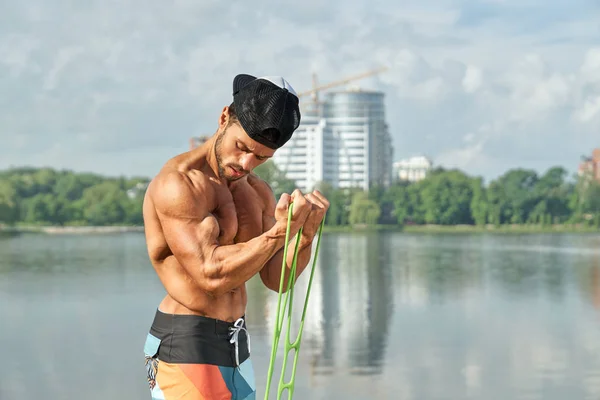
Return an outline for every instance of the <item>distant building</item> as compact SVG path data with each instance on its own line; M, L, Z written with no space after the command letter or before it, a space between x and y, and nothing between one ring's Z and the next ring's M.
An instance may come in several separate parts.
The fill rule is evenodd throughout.
M287 178L292 179L300 189L305 191L312 190L317 183L322 181L330 184L335 188L343 188L358 187L368 191L370 186L375 184L387 187L392 183L392 161L393 149L392 142L385 119L384 93L367 91L342 91L328 93L319 111L304 114L301 125L288 143L277 151L273 159L278 168L284 172Z
M580 176L587 175L596 180L600 183L600 147L593 150L591 157L584 157L583 161L580 164L578 170L578 175Z
M325 119L320 118L313 116L302 116L302 123L296 131L288 143L276 151L273 160L277 167L284 172L286 178L293 180L298 188L304 191L312 189L316 183L324 181L324 177L329 175L325 172L326 167L330 167L331 159L332 155L329 149L325 150L325 141L329 142L331 135L331 130Z
M433 164L426 156L416 156L410 158L398 161L393 164L394 175L395 179L402 181L417 182L424 179L432 168Z

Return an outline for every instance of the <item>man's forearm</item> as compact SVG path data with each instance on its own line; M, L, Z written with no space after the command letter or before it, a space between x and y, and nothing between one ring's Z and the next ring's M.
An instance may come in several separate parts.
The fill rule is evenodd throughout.
M209 265L204 269L206 277L210 283L211 291L216 296L223 294L239 286L248 280L264 267L272 258L273 254L277 255L281 252L285 243L285 230L276 225L270 230L266 232L262 235L242 244L219 246L214 247L210 260Z
M261 277L265 285L272 290L279 291L283 258L285 248L281 248L265 265L261 273ZM312 253L312 244L315 237L302 235L300 238L300 243L298 249L298 253L295 276L296 280L300 274L304 271L310 261ZM296 238L289 242L286 266L284 274L283 291L286 291L294 258L294 252L296 245Z

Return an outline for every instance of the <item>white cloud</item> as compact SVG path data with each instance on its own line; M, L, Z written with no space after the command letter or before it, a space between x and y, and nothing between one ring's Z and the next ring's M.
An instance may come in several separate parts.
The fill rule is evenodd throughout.
M486 157L483 153L485 141L480 141L458 148L448 150L437 156L437 163L447 168L474 169L473 173L477 174L476 170L485 166L486 162Z
M580 108L575 114L576 117L580 122L585 123L590 121L597 116L600 112L600 95L598 95L587 99Z
M59 82L60 76L68 65L68 64L72 62L77 55L83 53L83 48L78 46L74 47L68 47L60 49L57 54L54 58L53 64L50 70L45 77L43 85L43 90L50 90L54 89Z
M467 143L471 143L475 140L476 136L475 134L471 132L472 133L468 133L463 136L463 142Z
M483 80L483 76L482 72L479 68L475 66L469 65L466 70L462 83L464 90L468 93L474 93L479 89L482 84Z
M586 53L584 61L581 67L581 73L585 79L594 82L600 82L600 47L596 48L589 49Z
M18 79L23 72L32 68L34 63L31 59L31 54L40 47L39 41L32 37L23 34L13 33L0 38L0 65L4 64L8 69L11 79Z
M493 158L485 147L490 141L502 134L506 128L503 122L499 121L493 121L482 125L473 132L469 132L462 137L462 143L456 143L458 146L445 149L438 155L437 160L438 163L448 168L459 168L465 170L472 170L474 175L481 175L481 171L489 168Z
M306 1L282 6L270 0L230 7L227 3L213 1L88 2L68 11L60 5L34 0L27 3L14 3L7 15L0 18L0 84L4 90L0 102L0 138L7 146L0 146L0 167L28 162L52 163L116 172L122 159L138 160L122 171L126 173L145 174L151 164L155 169L177 149L185 149L190 135L214 132L219 109L231 100L231 79L239 72L285 75L299 92L310 88L313 71L323 84L386 64L390 69L382 74L355 82L358 86L385 90L388 120L394 139L395 159L418 153L430 153L436 163L454 163L468 172L492 176L519 165L545 168L553 163L575 168L579 155L600 144L594 137L600 112L600 48L590 46L600 13L595 9L570 11L566 0L554 2L528 1L527 5L513 1L475 6L468 2L449 0L428 4L420 2L356 3ZM60 151L53 147L56 142L64 144Z

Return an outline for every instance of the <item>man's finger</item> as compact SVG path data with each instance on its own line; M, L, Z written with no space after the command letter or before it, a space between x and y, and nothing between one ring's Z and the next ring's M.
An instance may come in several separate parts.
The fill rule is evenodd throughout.
M315 205L320 208L325 208L325 206L322 201L318 197L311 193L306 196L306 197L309 201Z
M291 196L290 195L286 193L282 193L280 197L280 201L284 201L289 202L291 198Z
M292 193L292 197L294 198L298 198L303 197L303 195L301 191L299 190L301 189L295 189Z
M326 199L324 195L317 190L316 190L311 193L311 194L318 198L322 203L323 204L329 204L328 200Z

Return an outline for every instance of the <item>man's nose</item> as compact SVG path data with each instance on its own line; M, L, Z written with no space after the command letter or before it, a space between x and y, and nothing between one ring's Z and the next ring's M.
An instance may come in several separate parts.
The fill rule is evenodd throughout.
M240 164L242 168L246 171L250 171L252 167L252 165L254 158L255 158L253 154L245 154L240 161L241 161Z

